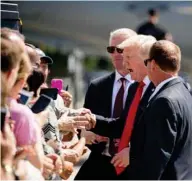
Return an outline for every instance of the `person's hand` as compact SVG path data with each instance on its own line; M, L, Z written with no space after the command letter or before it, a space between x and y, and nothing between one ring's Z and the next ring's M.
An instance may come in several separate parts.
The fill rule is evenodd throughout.
M50 159L48 155L45 155L43 161L43 175L45 179L48 179L50 175L52 175L54 172L54 167L55 169L54 162L51 158Z
M57 137L53 138L47 141L47 144L53 148L55 150L59 149L59 143L56 138Z
M78 134L73 134L73 136L71 140L69 141L62 141L62 148L65 149L70 149L74 147L79 141L79 139L77 135Z
M81 137L84 137L86 140L86 144L92 145L90 144L96 144L102 142L107 142L109 138L108 137L104 137L96 134L90 131L82 130L81 133Z
M87 118L83 120L82 119L78 120L78 116L72 117L64 116L64 117L62 116L59 120L58 126L59 130L64 131L70 131L74 133L78 133L77 130L77 129L81 129L85 128L85 126L89 124L89 120L88 122Z
M36 119L40 126L42 128L45 123L47 122L49 114L49 111L47 110L45 110L37 114L34 114Z
M48 154L47 157L51 159L52 159L54 166L54 172L58 174L61 174L63 169L63 163L62 159L59 155L55 154Z
M67 180L69 178L73 171L73 163L66 161L64 161L63 164L63 170L61 174L60 175L61 178L65 180Z
M78 159L80 155L79 156L78 152L72 149L63 149L62 152L62 158L66 161L73 162L71 163L76 163L76 162Z
M28 145L26 146L18 147L14 158L14 163L17 164L20 160L24 159L28 156L31 155L35 155L36 154L33 146L32 145Z
M84 137L86 141L86 144L92 145L90 144L96 144L97 143L96 140L96 134L90 131L86 131L84 128L81 132L81 137Z
M4 128L2 133L2 130L0 134L1 154L1 159L2 163L3 161L7 162L8 161L12 162L15 154L16 152L16 143L14 135L10 128L9 123L5 122Z
M90 129L95 127L96 123L96 119L94 114L88 114L88 113L82 116L79 116L73 117L73 119L76 123L77 124L80 122L87 123L89 124L85 124L85 126L86 130L90 130Z
M60 95L62 98L66 107L70 107L72 100L72 96L68 91L62 90L61 89Z
M84 108L80 108L76 110L79 115L91 114L91 111L88 109Z
M90 144L96 144L102 142L106 142L110 139L108 137L104 137L96 134L90 131L82 130L81 133L81 137L84 137L86 140L86 144L92 145Z
M109 141L109 138L107 137L102 136L98 135L96 135L96 141L100 143L101 142L105 142Z
M112 165L113 163L114 167L118 167L116 166L123 167L127 167L129 164L129 155L130 147L127 147L125 148L118 153L112 158L111 163Z

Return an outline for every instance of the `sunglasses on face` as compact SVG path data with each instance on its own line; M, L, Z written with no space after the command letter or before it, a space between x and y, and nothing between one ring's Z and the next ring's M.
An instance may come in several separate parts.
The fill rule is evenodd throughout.
M117 53L121 53L119 54L123 53L123 49L115 47L116 46L108 46L107 48L107 52L113 54L115 51L116 49Z
M145 66L147 66L148 62L152 61L154 59L152 58L147 58L149 59L145 59L144 62Z

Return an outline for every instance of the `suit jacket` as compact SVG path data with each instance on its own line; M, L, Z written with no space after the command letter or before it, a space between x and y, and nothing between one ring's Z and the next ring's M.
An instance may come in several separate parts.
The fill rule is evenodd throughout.
M145 180L150 179L154 180L161 179L170 180L192 179L192 97L181 80L178 78L172 80L164 85L150 101L144 113L134 126L131 142L130 155L130 164L123 174L127 175L127 179L140 179Z
M115 78L115 72L114 72L110 74L102 77L100 77L92 81L90 84L86 94L85 99L84 107L90 109L92 113L104 116L105 117L111 117L111 113L112 97L113 86ZM106 143L105 142L101 142L103 143L88 145L88 146L91 150L98 153L102 153L104 151ZM105 128L100 128L104 131Z
M94 132L104 136L107 136L111 138L120 138L123 131L127 116L129 109L135 95L138 85L139 85L138 82L135 82L129 87L128 94L124 110L119 118L105 118L102 116L96 115L96 118L97 122L95 127L93 130ZM135 125L137 121L142 114L148 102L148 100L152 93L154 89L154 87L153 83L150 83L141 100L136 114L135 121ZM101 129L102 128L104 129Z

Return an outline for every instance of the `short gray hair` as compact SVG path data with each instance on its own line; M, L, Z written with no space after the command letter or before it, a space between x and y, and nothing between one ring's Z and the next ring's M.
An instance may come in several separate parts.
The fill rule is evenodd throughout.
M125 52L126 50L126 48L133 47L134 47L140 50L140 56L145 57L149 57L150 50L153 45L156 41L156 38L152 37L154 36L148 35L138 35L131 37L128 39L124 41L119 45L117 46L120 48L124 49Z
M119 28L121 29L117 29L111 32L110 33L109 44L111 42L112 38L119 36L124 36L125 38L129 38L135 35L136 35L138 34L134 31L128 28Z

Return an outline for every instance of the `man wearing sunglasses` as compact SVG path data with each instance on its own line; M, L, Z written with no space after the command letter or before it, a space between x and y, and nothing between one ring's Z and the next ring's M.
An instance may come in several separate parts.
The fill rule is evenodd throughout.
M149 59L145 60L145 64L147 68L147 73L151 81L152 81L156 88L152 95L150 96L148 104L143 114L135 124L131 142L130 155L130 166L131 173L129 178L132 180L178 180L187 180L192 178L192 144L191 140L192 134L192 98L187 88L184 84L182 79L177 76L180 69L181 59L181 52L179 47L170 41L162 40L154 43L150 51Z
M132 84L129 89L127 99L126 106L122 113L120 117L115 119L113 118L106 118L96 115L96 120L92 119L92 120L96 125L92 131L103 136L107 136L111 138L120 138L120 140L116 154L112 155L110 161L113 166L115 175L114 175L113 179L129 179L130 174L130 168L128 167L129 163L129 148L130 150L129 144L131 140L133 127L135 123L143 113L144 110L147 105L149 97L150 97L154 89L154 85L151 82L147 76L147 69L144 64L144 60L149 57L149 51L153 44L156 40L154 37L150 36L141 35L137 35L129 38L119 45L117 48L124 49L123 53L124 61L123 66L130 72L132 79L138 82Z
M109 46L107 47L107 51L110 55L112 63L114 67L115 71L109 75L102 77L92 81L90 85L86 94L85 100L84 107L90 109L93 113L101 115L105 117L119 117L125 105L127 94L127 90L130 85L133 81L131 79L129 74L129 70L126 70L123 65L123 50L117 47L117 45L136 34L133 30L125 28L121 28L114 31L110 33ZM84 163L75 179L78 180L83 180L87 179L91 180L108 179L113 179L113 174L115 174L113 166L110 163L111 155L110 157L110 152L114 152L115 146L118 142L118 140L110 140L106 137L102 137L91 132L83 132L88 135L88 139L93 138L91 141L97 144L88 145L92 152L88 160ZM97 171L93 170L96 166ZM100 128L104 131L106 129Z
M137 180L156 180L160 179L165 180L169 179L173 180L188 179L192 178L192 145L191 141L192 133L192 98L188 90L181 79L177 76L180 69L181 55L179 47L170 41L161 40L154 43L150 51L149 58L144 61L147 68L143 67L156 88L155 90L148 99L144 101L146 92L143 96L140 101L135 120L134 127L130 133L126 129L126 125L130 126L130 119L125 125L121 139L126 141L119 144L120 152L112 159L121 167L115 171L120 174L123 169L122 175L124 179ZM141 81L138 71L135 66L142 68L138 64L139 57L135 56L130 47L132 39L119 46L120 48L124 47L124 59L128 68L132 70L131 76ZM99 127L106 125L111 129L112 122L105 124L98 120L97 120L95 128L96 132L99 133ZM126 151L128 160L126 168L122 168L123 167L118 160L119 160L122 155L126 161ZM130 148L125 147L129 140L128 138L131 133ZM131 104L135 106L134 101L137 96L137 91ZM148 102L144 107L142 102ZM143 113L138 117L138 111ZM109 130L109 132L113 132L114 128ZM114 124L117 129L117 122ZM102 135L106 135L108 133L102 133ZM145 59L146 55L141 58ZM132 117L131 114L127 117ZM131 106L129 112L132 109Z

